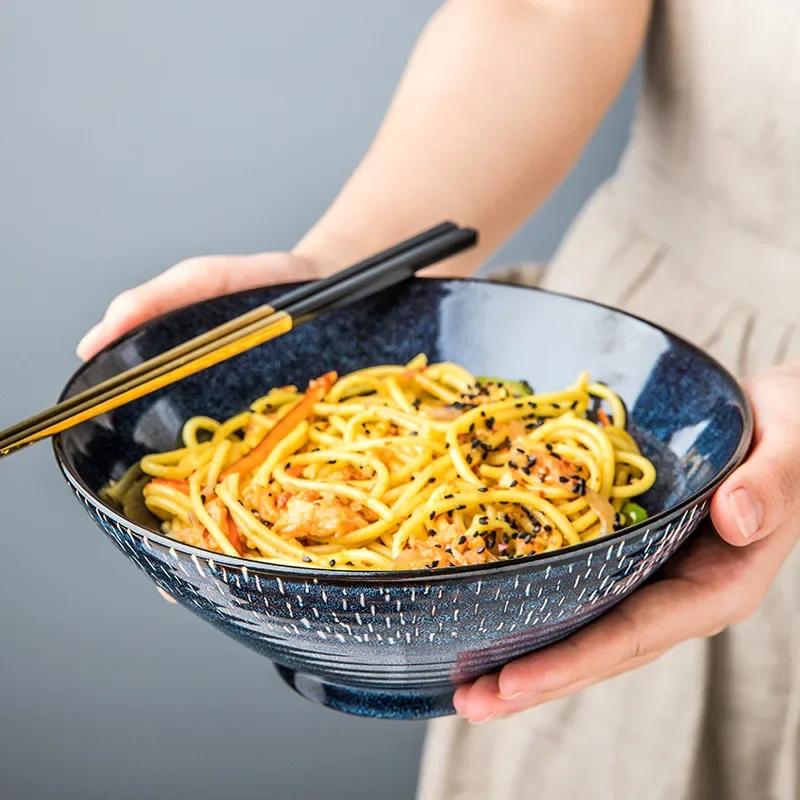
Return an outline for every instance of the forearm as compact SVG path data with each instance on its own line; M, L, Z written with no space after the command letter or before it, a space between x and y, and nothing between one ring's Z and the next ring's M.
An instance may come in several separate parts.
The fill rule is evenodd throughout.
M476 227L481 235L480 247L431 271L435 274L469 274L497 249L556 188L575 162L624 83L641 48L649 18L650 0L451 0L431 20L418 43L386 117L370 150L327 212L295 249L299 254L347 264L445 219Z

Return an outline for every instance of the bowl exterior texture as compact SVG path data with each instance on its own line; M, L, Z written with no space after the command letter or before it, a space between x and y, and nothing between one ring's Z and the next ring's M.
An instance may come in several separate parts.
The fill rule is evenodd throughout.
M272 343L66 433L54 445L61 468L84 507L115 545L160 587L217 628L275 662L286 681L307 698L353 714L417 719L451 713L454 687L568 635L613 606L654 574L694 531L706 513L711 492L744 455L750 438L750 414L738 385L716 363L677 337L635 318L601 306L535 290L478 282L420 280L311 323ZM232 415L273 386L303 382L333 367L342 373L378 363L406 361L423 351L433 360L454 360L476 373L528 379L541 392L566 386L583 370L612 386L629 406L632 431L659 471L659 482L644 500L652 520L613 536L554 554L483 567L415 573L356 573L293 569L223 557L182 545L121 517L98 498L99 488L147 452L174 447L183 421L199 412L220 418ZM276 296L275 289L250 292L201 304L153 322L110 347L77 374L65 392L67 396Z

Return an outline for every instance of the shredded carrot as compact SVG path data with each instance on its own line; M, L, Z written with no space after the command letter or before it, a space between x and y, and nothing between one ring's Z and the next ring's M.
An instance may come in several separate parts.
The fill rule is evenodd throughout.
M219 519L220 528L225 536L240 556L244 553L238 528L230 516L227 508L223 506L221 515Z
M332 385L338 380L337 372L330 372L310 382L308 388L301 401L282 418L276 424L258 446L245 456L226 469L221 476L221 480L233 474L251 472L257 469L266 459L279 442L292 432L300 423L312 415L314 405L321 401Z
M597 414L598 418L600 422L603 427L607 427L611 426L611 420L603 409L598 409Z
M239 530L234 520L229 515L228 539L241 557L244 553L244 550Z
M227 507L217 498L213 495L212 499L205 503L205 507L209 514L218 524L223 534L241 557L244 552L239 531L229 514Z
M147 486L154 485L161 485L173 488L189 496L189 482L185 480L170 479L162 478L153 478L148 482Z

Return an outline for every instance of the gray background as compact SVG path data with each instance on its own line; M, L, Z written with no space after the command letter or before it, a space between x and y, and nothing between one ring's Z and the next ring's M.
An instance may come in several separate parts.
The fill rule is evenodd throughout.
M0 428L50 403L77 363L73 346L114 294L193 254L289 248L321 213L368 145L415 38L438 3L431 1L320 0L212 2L208 0L1 0L0 16ZM0 559L0 793L3 798L307 798L321 791L333 798L412 798L424 726L356 720L310 705L285 689L268 664L182 610L166 604L89 522L57 473L48 445L41 445L0 463L3 550ZM635 90L630 85L574 173L547 206L504 251L500 261L548 257L590 189L613 170L628 131Z

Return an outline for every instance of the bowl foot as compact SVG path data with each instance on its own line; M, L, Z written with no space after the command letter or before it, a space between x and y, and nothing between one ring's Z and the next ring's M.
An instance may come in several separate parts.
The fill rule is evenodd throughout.
M275 665L279 674L289 686L306 699L344 713L374 718L418 720L450 715L454 713L453 700L454 689L404 692L377 691L331 683L316 676Z

